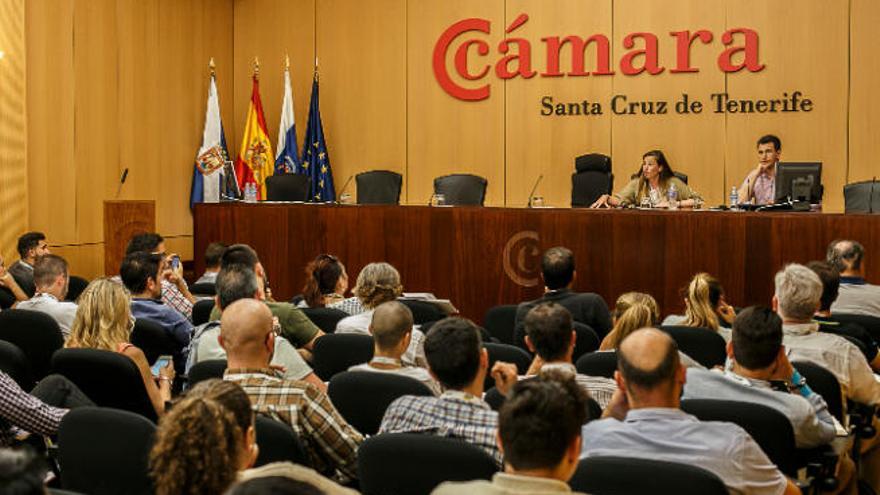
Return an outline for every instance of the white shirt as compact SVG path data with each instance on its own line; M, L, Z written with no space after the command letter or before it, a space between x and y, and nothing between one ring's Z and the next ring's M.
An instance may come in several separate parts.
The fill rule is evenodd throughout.
M335 333L342 334L348 333L352 334L371 335L369 331L369 327L372 321L374 310L373 308L362 313L344 318L338 322ZM419 329L419 325L414 325L410 344L406 351L401 358L404 364L427 368L427 361L425 357L423 345L424 335Z
M61 329L62 334L65 340L69 337L71 328L76 315L77 307L76 303L65 301L58 301L56 297L50 294L44 293L36 293L30 300L20 302L17 306L18 309L28 310L41 312L49 315L56 321Z
M412 378L422 383L429 388L435 396L439 396L442 392L440 385L432 378L428 371L424 368L413 366L403 366L401 361L395 359L380 357L374 357L370 362L357 365L350 367L347 371L359 371L395 374ZM396 364L400 367L386 369L373 367L370 363Z

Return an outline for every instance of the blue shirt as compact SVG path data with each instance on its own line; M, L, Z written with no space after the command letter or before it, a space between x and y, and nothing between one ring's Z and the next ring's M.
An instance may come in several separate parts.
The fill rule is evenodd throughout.
M144 319L152 321L158 324L179 344L179 348L173 355L176 369L183 369L186 361L186 349L189 345L193 329L191 323L177 311L166 305L161 300L155 299L132 298L131 311L133 316L138 319Z
M731 493L768 494L782 494L787 486L787 480L745 430L735 424L722 422L702 422L678 409L666 408L643 408L629 411L623 422L612 418L593 421L585 425L582 430L582 447L581 458L597 456L617 456L653 459L697 466L716 474L725 484Z

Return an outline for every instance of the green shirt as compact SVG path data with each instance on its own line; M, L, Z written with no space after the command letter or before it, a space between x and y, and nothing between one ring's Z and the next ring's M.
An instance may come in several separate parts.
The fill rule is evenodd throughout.
M614 195L624 204L629 205L640 205L642 198L649 197L650 191L648 183L640 177L632 180L621 190ZM667 192L670 185L674 184L678 192L678 200L682 201L701 196L690 188L689 186L676 177L671 177L665 181L661 181L659 187L662 197L661 201L665 201Z
M277 317L281 328L281 335L297 347L302 347L312 341L320 330L302 311L290 303L280 302L265 302L274 317ZM210 318L212 321L220 319L221 313L216 304L211 313Z

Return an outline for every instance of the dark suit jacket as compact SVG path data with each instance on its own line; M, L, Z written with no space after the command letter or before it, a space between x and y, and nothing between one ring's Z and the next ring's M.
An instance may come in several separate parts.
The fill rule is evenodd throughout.
M591 327L596 333L600 341L611 329L611 318L609 310L602 297L594 293L577 293L565 288L548 292L538 299L531 301L520 303L517 308L515 319L514 344L526 349L524 339L525 335L524 322L525 317L529 310L541 303L550 301L560 304L571 312L574 321L583 323Z
M26 294L30 297L33 297L35 293L35 285L33 275L33 269L26 266L19 260L9 267L8 270L22 290Z

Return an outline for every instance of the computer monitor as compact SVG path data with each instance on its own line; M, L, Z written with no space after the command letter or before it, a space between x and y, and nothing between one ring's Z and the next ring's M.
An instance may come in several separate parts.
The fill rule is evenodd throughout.
M791 201L807 201L811 204L819 204L822 198L823 190L821 183L822 162L804 163L780 163L777 166L775 181L775 199L776 203Z

